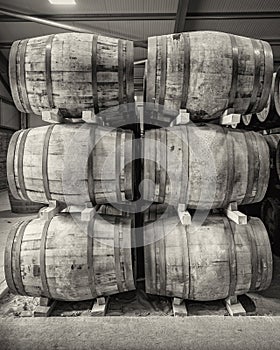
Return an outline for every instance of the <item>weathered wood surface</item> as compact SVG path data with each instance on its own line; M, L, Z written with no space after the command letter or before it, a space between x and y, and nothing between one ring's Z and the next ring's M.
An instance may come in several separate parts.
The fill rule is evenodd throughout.
M272 254L266 229L259 218L250 218L247 225L237 225L223 216L213 215L207 218L202 226L192 225L183 227L179 222L177 216L151 223L144 227L145 257L145 284L147 293L178 298L203 301L223 299L229 296L243 294L249 291L260 291L268 288L272 278Z
M12 194L8 191L9 198L11 209L12 212L15 213L21 214L36 213L45 205L43 204L42 204L25 200L21 200L14 198Z
M268 232L269 237L271 244L272 250L276 255L280 256L280 200L277 198L267 197L263 202L261 208L261 217L263 221Z
M264 136L267 143L268 143L270 152L271 166L271 184L279 183L280 181L280 134L270 134Z
M279 182L280 180L280 144L278 141L278 146L277 146L275 158L276 160L275 159L276 165L276 171L278 176Z
M48 221L37 219L21 223L10 233L5 254L5 272L7 283L12 293L33 296L42 296L58 300L72 301L85 300L135 289L132 271L131 251L128 247L131 241L131 220L123 218L116 218L113 224L98 216L88 224L81 226L68 214L61 214Z
M280 79L280 70L279 68L276 74L276 71L273 75L273 76L270 94L268 99L267 104L263 110L258 113L256 113L257 117L260 122L273 122L280 125L280 93L279 89Z
M273 56L271 48L267 42L220 32L198 31L193 32L151 37L148 42L147 102L163 105L166 111L177 111L181 108L186 108L191 115L191 120L210 120L220 117L226 109L233 108L235 113L244 114L259 112L265 107L270 92L273 70ZM152 118L163 120L170 118L167 113L158 113L156 118L154 112Z
M6 189L8 185L7 178L6 163L8 148L9 142L13 134L13 130L4 129L0 127L0 190Z
M110 202L120 202L133 199L133 186L134 182L132 164L133 148L133 135L131 131L126 131L94 126L87 124L66 125L62 124L52 125L21 131L14 134L9 146L8 157L8 179L11 192L15 198L30 200L35 202L46 203L50 200L55 200L69 204L82 205L87 202L99 204Z
M249 126L252 120L252 118L254 118L252 114L248 114L246 115L242 115L241 119L242 123L246 126Z
M64 33L16 41L12 46L10 54L9 65L10 82L13 98L17 108L23 112L41 115L43 110L58 108L65 117L81 117L82 110L94 109L95 113L116 105L134 102L133 61L133 45L132 41L111 38L93 34L79 33Z
M176 206L180 203L185 204L191 209L225 208L229 203L234 202L238 204L247 204L259 202L264 198L268 185L270 171L269 148L263 136L257 133L225 128L215 125L199 125L195 126L191 125L146 131L144 142L144 188L143 199L151 202L164 203Z

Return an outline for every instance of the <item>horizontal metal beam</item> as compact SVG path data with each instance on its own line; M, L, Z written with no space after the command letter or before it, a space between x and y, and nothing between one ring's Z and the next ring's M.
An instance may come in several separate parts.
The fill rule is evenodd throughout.
M30 16L36 16L38 19L58 21L62 22L73 21L81 21L79 22L88 21L134 21L171 20L176 20L176 13L126 13L122 14L116 13L111 14L105 13L91 14L85 13L87 14L30 14ZM191 12L187 13L186 20L221 20L228 19L226 20L253 19L280 19L280 11L278 11L251 12L245 12L196 12L198 13ZM9 16L1 14L0 17L0 22L26 22L29 20L22 18L12 18Z
M89 13L83 14L31 14L38 18L42 19L58 21L62 22L75 21L81 21L79 22L88 21L96 21L94 22L103 21L133 21L138 20L142 21L161 20L175 20L176 13L128 13L120 14L118 13L114 14L106 13L102 14L102 13L93 14ZM0 22L25 22L28 20L16 18L9 18L9 16L4 15L0 15Z

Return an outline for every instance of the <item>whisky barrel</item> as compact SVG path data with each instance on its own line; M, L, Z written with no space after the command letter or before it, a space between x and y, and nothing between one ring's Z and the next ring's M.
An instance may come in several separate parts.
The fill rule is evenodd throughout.
M280 143L280 134L269 134L271 135L266 135L264 136L266 141L269 146L270 153L271 167L271 175L273 182L279 182L280 178L280 158L279 160L280 155L280 151L279 147Z
M22 112L41 115L42 111L58 108L65 117L81 117L82 110L94 109L95 113L119 104L134 102L133 61L133 42L93 34L79 33L64 33L32 38L14 42L11 49L9 61L9 70L11 90L16 107Z
M211 120L221 116L226 109L233 108L235 113L246 114L260 112L265 106L270 92L273 70L273 56L271 48L267 42L220 32L202 31L179 33L169 35L150 37L148 43L147 102L163 105L165 111L161 113L160 108L157 118L164 118L166 111L178 111L185 108L191 115L192 120Z
M276 125L274 126L279 126L280 124L280 93L279 89L280 81L280 67L277 72L273 74L272 84L270 94L268 99L267 104L263 110L256 114L259 121L262 122L268 122L272 123L272 122Z
M14 213L23 214L38 213L40 209L45 205L43 204L37 203L29 201L23 200L19 200L13 197L13 196L9 190L8 192L9 200L11 208L11 211Z
M249 126L251 122L253 116L252 114L248 114L246 115L242 115L241 118L242 123L246 126Z
M121 202L133 199L134 170L132 165L133 155L133 136L132 131L93 126L89 124L52 124L54 125L18 131L14 134L9 145L7 166L9 187L13 196L18 199L22 199L42 203L47 203L51 200L55 200L69 204L82 205L86 202L91 202L95 204L103 204L109 202Z
M276 153L277 147L279 143L280 139L280 134L268 134L270 135L265 135L264 137L269 147L271 157L273 157L274 158Z
M278 176L279 182L280 180L280 142L278 142L278 145L276 151L275 159L276 167L276 171Z
M104 296L135 289L132 271L131 249L127 248L131 238L131 223L129 219L116 218L113 225L99 216L83 228L78 225L70 214L60 214L47 221L38 219L20 222L10 233L7 242L5 254L5 276L10 291L16 294L25 295L36 297L43 296L58 300L73 301L87 300L100 296Z
M143 199L152 202L169 204L177 207L178 203L183 203L192 209L225 208L231 201L240 204L247 204L259 202L264 198L268 185L270 171L269 148L263 136L254 132L249 132L236 129L230 129L215 125L196 124L196 125L179 126L146 131L144 142L144 184Z
M13 131L8 129L2 128L0 125L0 190L6 190L7 188L7 175L6 167L7 157L8 145L13 133Z
M279 199L270 197L267 197L263 202L261 208L261 218L267 230L271 244L272 250L276 255L280 256L280 203Z
M178 297L184 299L207 301L222 299L232 295L240 295L250 291L260 291L268 288L272 278L272 254L266 229L260 219L251 217L246 225L237 225L223 216L214 215L208 217L204 223L200 226L195 225L183 226L178 222L178 217L174 217L157 221L144 227L145 255L145 284L147 293L165 296Z

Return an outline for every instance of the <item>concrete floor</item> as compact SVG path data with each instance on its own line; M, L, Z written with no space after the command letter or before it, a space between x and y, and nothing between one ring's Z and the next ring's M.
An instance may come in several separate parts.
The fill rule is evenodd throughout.
M187 318L155 317L140 318L120 317L92 318L82 318L14 319L0 320L0 328L1 350L8 349L36 349L40 350L47 349L155 349L211 349L215 350L222 349L251 349L258 350L271 349L280 350L280 317L239 317L235 318L225 317L191 317Z

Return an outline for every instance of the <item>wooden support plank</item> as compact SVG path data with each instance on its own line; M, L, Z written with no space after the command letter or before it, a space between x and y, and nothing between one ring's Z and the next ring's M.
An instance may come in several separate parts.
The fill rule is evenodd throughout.
M96 209L94 207L93 209L93 204L90 202L86 202L83 206L73 205L70 206L65 209L63 211L71 214L76 213L80 213L81 217L81 221L85 221L88 222L92 220L96 213Z
M93 219L96 213L96 212L95 208L85 208L81 213L81 221L89 222L90 221Z
M46 307L51 305L52 301L53 300L45 297L40 297L40 306L44 306Z
M186 205L184 204L179 204L177 210L178 215L182 225L184 226L191 225L191 221L192 219L190 214L186 209Z
M66 205L55 200L51 200L49 201L49 205L46 209L45 207L40 210L39 213L39 217L42 219L47 221L53 218L53 217L64 209Z
M176 118L176 125L184 125L189 123L190 121L190 114L188 113L186 109L180 109L180 111L177 117Z
M96 299L91 310L91 316L95 316L93 317L100 316L105 316L109 300L109 297L100 297Z
M225 214L228 218L229 219L239 225L246 225L248 221L247 217L248 216L244 214L237 210L237 203L230 203L228 207L225 210Z
M54 109L50 110L46 110L42 111L42 120L48 123L51 123L55 124L60 123L64 123L65 121L59 110L60 109Z
M241 114L236 114L233 109L227 109L220 118L219 121L220 125L223 125L234 126L234 127L241 122Z
M82 120L87 123L92 124L100 124L100 118L97 116L96 115L94 111L92 110L87 110L82 112Z
M230 316L246 316L246 311L243 307L241 303L238 301L237 296L232 296L225 299L225 304L228 312Z
M43 306L41 305L37 306L35 310L34 311L34 317L49 317L54 309L56 305L57 301L56 300L52 300L49 306Z
M172 306L173 312L174 317L184 317L188 316L188 313L186 305L185 300L180 298L173 298L172 302Z
M170 124L171 127L177 125L185 125L189 123L190 121L190 115L187 111L186 109L180 109L179 114L177 116Z

